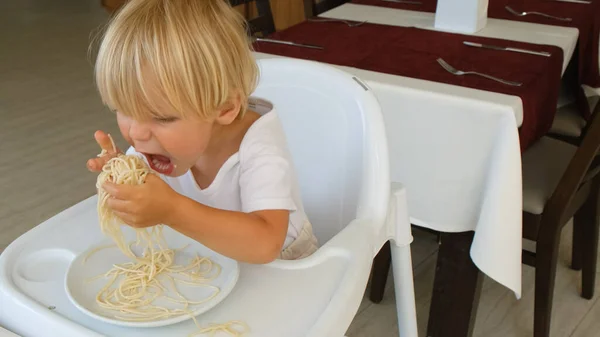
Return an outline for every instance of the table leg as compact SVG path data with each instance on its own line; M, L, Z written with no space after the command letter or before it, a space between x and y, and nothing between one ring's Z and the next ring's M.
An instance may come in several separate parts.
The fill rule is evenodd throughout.
M465 232L461 233L441 233L441 244L438 254L430 312L427 331L427 337L471 337L481 292L481 285L482 279L481 274L472 261L469 254L474 232Z

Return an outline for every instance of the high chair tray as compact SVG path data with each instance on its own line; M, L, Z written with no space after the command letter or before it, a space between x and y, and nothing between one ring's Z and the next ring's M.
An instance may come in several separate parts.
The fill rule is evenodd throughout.
M79 252L85 251L91 244L103 240L98 224L96 206L97 198L93 196L49 219L26 233L9 245L0 257L0 325L24 337L51 336L116 336L120 337L135 336L187 336L198 330L191 319L168 326L143 328L122 327L100 321L86 315L76 308L68 298L65 288L65 277L69 265ZM369 263L369 258L353 256L352 250L328 244L332 249L321 249L311 257L297 261L276 261L267 265L240 264L239 280L232 291L223 301L211 310L196 317L201 326L237 321L245 322L250 328L249 336L272 337L290 337L319 336L319 322L338 310L354 311L358 308L337 308L338 304L349 292L350 278L356 277L355 272ZM359 232L367 226L357 226L349 235L356 238L355 246L369 241L358 239L368 234ZM24 280L23 271L27 274Z
M19 336L1 327L0 328L0 337L19 337Z

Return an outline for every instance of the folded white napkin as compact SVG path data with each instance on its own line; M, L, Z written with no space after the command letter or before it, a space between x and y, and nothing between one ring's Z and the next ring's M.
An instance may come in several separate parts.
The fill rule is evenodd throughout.
M474 33L485 27L487 20L488 4L489 0L438 0L435 18L435 28L437 29L462 33Z

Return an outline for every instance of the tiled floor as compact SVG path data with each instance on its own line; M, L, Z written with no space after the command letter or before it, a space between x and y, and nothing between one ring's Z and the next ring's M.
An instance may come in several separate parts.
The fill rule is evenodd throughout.
M106 22L107 16L99 5L99 0L9 0L0 2L0 251L21 234L65 208L95 193L95 176L85 169L85 160L98 152L93 136L95 129L102 129L118 135L113 115L102 107L93 84L91 61L87 57L88 46L97 28ZM523 298L518 302L509 291L488 279L485 282L475 330L476 337L523 337L532 335L533 289L533 269L523 266ZM555 307L552 325L552 337L583 337L600 336L600 305L596 298L589 302L579 297L579 273L567 269L570 240L566 229L556 285ZM425 334L436 256L437 244L433 235L417 232L413 247L417 306L421 336ZM348 333L349 337L388 337L397 336L393 289L389 286L384 302L376 305L365 300Z

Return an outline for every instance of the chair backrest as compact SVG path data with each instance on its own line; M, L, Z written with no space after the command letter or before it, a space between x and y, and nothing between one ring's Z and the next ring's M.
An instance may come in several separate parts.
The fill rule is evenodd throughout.
M365 218L383 221L387 212L390 188L387 142L383 121L379 105L375 97L364 83L347 73L325 64L294 59L275 58L258 60L260 74L259 85L252 96L267 100L273 104L282 122L298 177L305 210L321 243L325 243L354 219Z
M304 0L305 10L305 15L307 18L318 15L343 4L351 0Z
M228 0L232 7L242 5L249 6L255 3L257 11L257 16L253 18L247 18L248 27L251 35L257 35L258 32L261 36L266 36L275 32L276 30L273 16L271 8L270 0ZM247 11L248 15L250 11Z
M585 129L581 142L578 148L566 169L552 195L546 204L544 210L544 215L551 219L555 219L562 223L566 222L565 217L571 216L568 212L576 198L577 192L584 186L592 183L600 171L600 161L597 157L600 147L600 109L595 109L593 114ZM591 193L596 193L599 191L591 191Z

